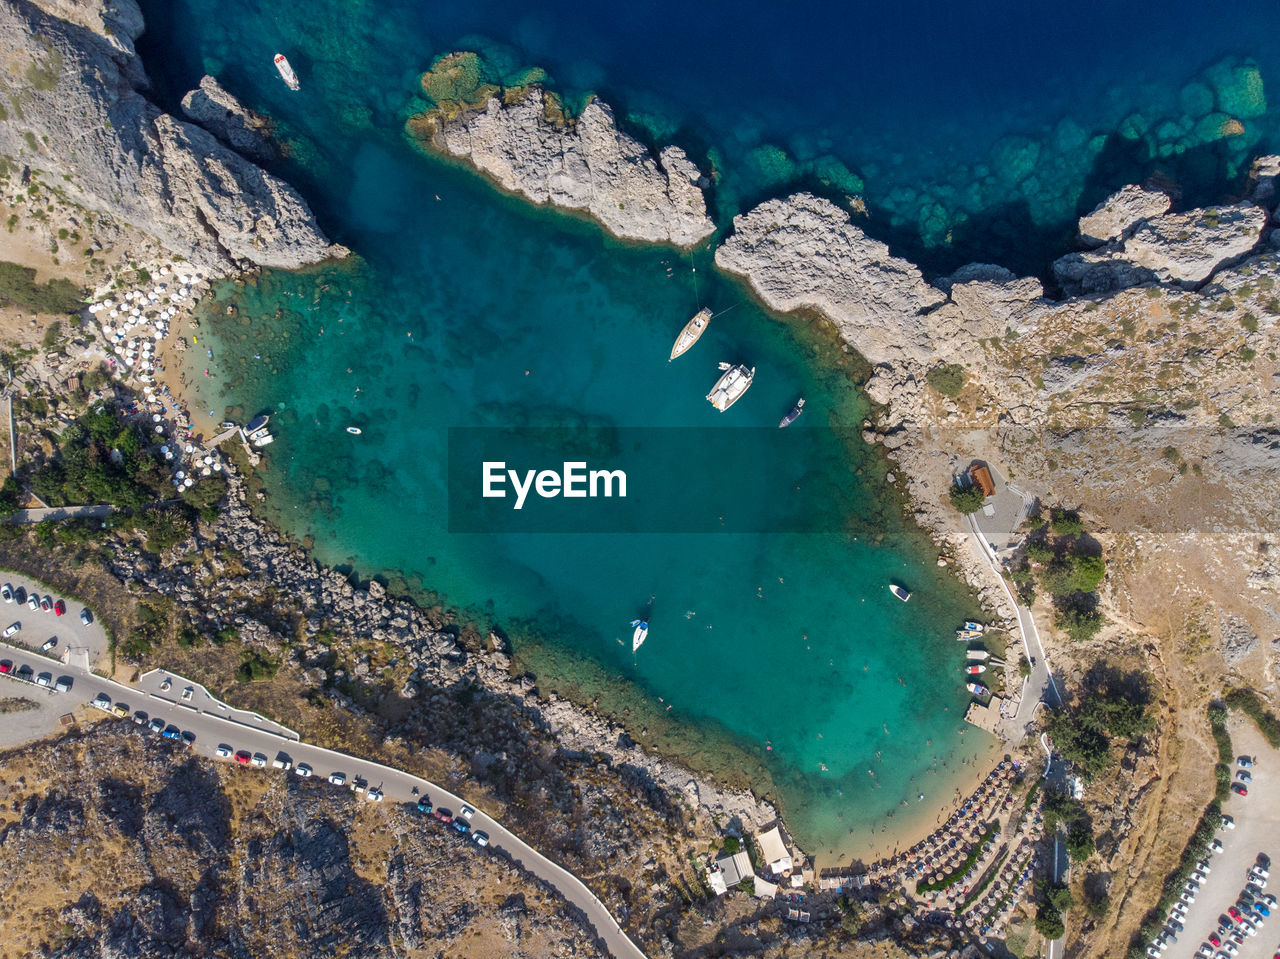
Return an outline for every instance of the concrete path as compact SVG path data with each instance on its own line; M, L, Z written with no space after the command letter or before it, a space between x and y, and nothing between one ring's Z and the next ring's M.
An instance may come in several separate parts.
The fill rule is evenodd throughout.
M37 653L0 643L0 661L10 661L14 673L25 664L33 677L51 673L51 683L64 676L71 681L71 690L61 693L14 679L13 672L0 676L0 689L8 685L36 698L54 697L61 713L93 701L101 693L113 703L126 704L130 711L145 710L150 716L196 735L191 749L217 762L235 763L233 759L215 759L215 751L223 743L233 749L263 754L269 762L281 754L292 762L295 772L247 766L237 772L246 776L295 775L299 764L310 766L312 789L347 789L357 775L384 793L385 801L415 804L420 796L427 796L437 808L448 808L456 816L462 815L464 799L438 785L394 768L298 741L213 710L194 708L195 699L183 704L178 679L166 693L177 691L180 699L165 698L163 693L130 687L96 675L74 664L60 664ZM489 836L491 851L504 854L561 893L566 900L580 910L612 955L620 959L644 959L644 954L620 928L603 903L577 878L478 809L469 819L473 831L484 831ZM345 775L348 787L328 784L328 777L334 771ZM128 723L139 735L158 735L126 719L113 719L116 722ZM479 846L474 846L475 855L485 854ZM147 674L154 681L158 673Z
M101 504L86 506L58 507L25 509L16 511L9 521L19 524L35 524L48 520L60 521L76 518L105 518L115 511L115 507L109 504Z

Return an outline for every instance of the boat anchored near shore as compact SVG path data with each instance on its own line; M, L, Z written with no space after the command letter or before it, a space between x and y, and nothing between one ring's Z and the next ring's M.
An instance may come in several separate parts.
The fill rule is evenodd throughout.
M726 362L721 362L718 367L724 371L712 390L705 398L719 411L724 412L738 401L751 385L755 372L755 367L749 369L743 364L732 365Z
M793 408L782 418L778 424L779 428L785 428L798 419L803 411L805 401L802 396L797 402Z
M300 90L300 84L296 75L287 58L281 53L277 53L274 57L273 61L282 79L291 90L296 91Z
M706 329L712 316L711 309L703 308L696 313L686 324L678 335L674 343L668 360L673 360L684 353L694 345Z
M888 583L888 589L893 595L906 603L911 598L911 593L903 587L893 583Z
M647 622L639 619L631 621L630 625L634 627L632 643L633 655L641 647L647 638L648 628Z

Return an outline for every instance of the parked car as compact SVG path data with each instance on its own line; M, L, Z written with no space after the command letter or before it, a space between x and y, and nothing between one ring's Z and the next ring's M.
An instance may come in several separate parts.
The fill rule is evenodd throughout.
M4 629L3 634L5 638L12 636L21 630L21 626L20 622L15 622Z
M30 682L33 675L33 670L31 666L23 663L17 670L15 674L20 681Z
M1196 955L1202 959L1211 959L1215 952L1214 947L1207 942L1205 942L1198 948Z
M475 809L465 804L461 808L461 816L469 822L475 814Z
M1272 909L1276 908L1277 902L1277 897L1272 894L1266 894L1261 899Z
M1246 783L1252 783L1252 776L1250 772L1246 770L1239 770L1236 775L1237 780Z
M379 787L369 788L366 797L369 801L376 802L382 802L384 798L384 792Z
M331 784L341 786L346 784L346 776L344 772L334 771L328 776L328 782Z
M13 665L11 661L7 660L0 661L0 674L12 674Z
M111 698L104 693L99 693L91 702L92 705L105 711L109 710L111 705Z
M299 763L295 770L296 775L305 778L312 776L312 769L307 763Z
M464 819L455 819L452 823L453 828L460 834L464 836L470 832L470 826Z
M258 768L264 768L267 764L268 760L265 754L258 752L253 754L251 761L251 765Z
M0 589L0 598L2 598L5 603L14 603L14 596L12 588L9 583L5 583Z
M252 755L247 751L241 750L236 752L234 758L237 763L245 765L249 764Z
M50 612L53 608L53 602L50 596L47 595L39 601L39 609L45 612Z
M130 707L126 704L122 702L117 702L111 707L111 712L118 717L127 718L130 713Z
M1198 862L1197 869L1201 872L1207 875L1211 872L1211 864L1210 859L1206 858Z
M1269 871L1264 865L1257 864L1250 868L1250 873L1264 879L1269 879Z
M481 831L477 831L472 834L472 839L478 846L485 847L489 845L489 838L486 832Z
M292 768L292 758L283 752L279 752L272 762L273 768L280 769L287 771Z
M453 821L453 815L451 811L446 808L438 808L435 812L436 819L443 823L448 824Z
M145 726L149 721L148 713L142 710L136 710L132 717L132 721L136 724Z
M53 678L51 673L46 671L47 672L41 672L36 678L35 683L39 686L48 687L52 685Z
M1190 879L1198 883L1202 883L1207 880L1207 876L1198 870L1194 870L1191 874Z
M418 800L416 807L419 813L430 815L433 810L432 804L428 798L424 796Z
M53 609L56 616L61 616L65 614L66 610L65 602L59 598L53 605Z
M366 789L368 785L367 780L357 775L353 780L350 787L354 793L359 794L363 793Z
M180 730L175 725L169 724L161 734L163 738L171 740L176 740L180 738Z
M27 595L25 590L22 586L14 587L14 598L16 603L20 605L25 605L27 601Z
M1257 901L1253 906L1254 912L1265 918L1270 916L1271 912L1269 907L1263 903Z
M147 728L154 732L162 733L165 728L166 723L161 717L155 717L149 723Z
M72 688L73 682L72 678L67 676L60 676L55 683L54 689L59 692L67 692Z
M181 737L185 744L190 747L194 747L196 739L196 734L189 730L184 730L181 735Z
M1239 782L1234 782L1231 787L1232 791L1241 796L1248 796L1248 788Z
M1242 917L1242 915L1238 909L1234 906L1227 909L1228 914L1234 922L1238 922Z
M89 625L93 619L91 612L86 607L80 611L80 619L83 625Z
M28 597L26 604L28 609L34 612L40 610L40 601L38 596L33 594Z
M1238 756L1237 763L1238 767L1243 769L1252 768L1254 765L1254 760L1252 757L1245 755Z
M41 651L46 652L50 651L57 645L58 641L57 637L52 637L40 646Z
M1214 838L1209 845L1209 848L1212 853L1218 853L1223 852L1224 846L1221 840Z
M1215 932L1210 934L1207 938L1207 940L1212 946L1217 947L1221 945L1221 939L1219 934Z

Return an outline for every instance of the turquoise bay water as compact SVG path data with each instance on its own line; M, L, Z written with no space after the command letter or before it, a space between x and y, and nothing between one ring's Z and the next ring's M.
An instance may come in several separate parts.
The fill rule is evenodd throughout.
M294 5L183 0L143 3L151 27L140 47L162 102L171 102L209 71L250 105L272 115L291 154L277 169L304 191L329 232L360 254L360 264L298 274L265 273L247 289L224 288L199 333L214 344L209 379L195 378L211 408L274 409L279 438L267 458L271 509L290 531L313 536L320 559L425 589L472 622L503 628L546 686L577 684L652 730L673 719L661 742L705 762L763 763L805 847L859 852L866 831L946 798L953 775L980 744L962 728L961 654L949 631L972 609L884 490L884 465L857 443L818 478L850 491L832 505L830 534L606 535L451 535L446 532L445 456L448 426L595 424L647 427L772 426L799 394L809 399L798 428L857 427L866 411L844 356L813 330L766 316L711 267L707 248L687 255L614 243L591 225L500 196L475 176L413 153L400 134L421 71L438 52L477 45L499 66L544 65L567 92L597 88L644 128L715 158L723 175L713 199L720 219L757 198L802 183L840 194L860 178L871 213L867 229L938 271L975 258L1039 272L1066 247L1069 221L1108 189L1159 171L1192 198L1229 192L1245 156L1274 137L1273 112L1253 110L1240 136L1189 145L1207 108L1189 83L1224 54L1255 56L1266 80L1280 68L1259 38L1276 33L1272 5L1240 4L1245 30L1224 18L1200 23L1194 4L1101 4L1093 22L1063 23L1015 4L895 4L895 16L856 6L815 4L784 18L763 1L700 9L696 23L672 3L617 11L564 4L433 7L395 0ZM756 365L756 385L727 415L704 401L721 359ZM678 327L701 304L724 312L692 351L672 365L665 358ZM274 50L286 50L303 80L302 93L287 92L269 65ZM653 630L638 658L625 647L628 619L645 614ZM894 576L916 591L909 605L892 600L883 585ZM690 473L715 471L716 462L690 461Z

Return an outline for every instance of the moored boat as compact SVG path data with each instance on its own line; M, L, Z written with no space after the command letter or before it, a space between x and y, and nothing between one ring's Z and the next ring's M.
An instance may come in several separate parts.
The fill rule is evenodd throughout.
M358 435L362 435L362 430L357 427L350 426L345 429L349 434Z
M673 360L684 353L695 344L707 327L712 316L710 309L704 308L696 313L686 324L678 335L673 345L670 355L669 360Z
M966 642L975 640L979 640L983 638L983 633L965 629L957 630L957 641Z
M804 398L800 398L792 409L783 417L779 423L779 428L784 428L794 422L802 413L805 402Z
M979 675L985 672L987 667L982 664L974 664L966 667L966 673L969 675Z
M274 436L264 430L259 433L256 438L252 440L252 445L257 448L262 448L274 442Z
M724 412L740 399L751 385L755 371L755 367L748 369L744 364L732 365L721 361L719 368L724 371L706 398L718 411Z
M629 624L634 627L632 645L633 653L637 652L647 638L648 626L647 622L642 620L634 620Z
M274 63L282 79L291 90L297 91L301 88L297 77L286 57L280 53L274 55Z
M974 661L985 661L990 657L990 653L984 649L973 649L966 652L967 659Z
M990 690L984 686L971 682L966 684L966 688L973 696L984 697L990 695Z
M979 633L983 633L986 627L982 624L970 621L966 621L964 624L964 629Z
M896 597L905 602L910 599L911 593L903 587L893 583L889 583L888 586L889 591Z

